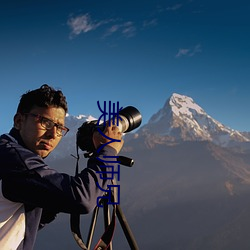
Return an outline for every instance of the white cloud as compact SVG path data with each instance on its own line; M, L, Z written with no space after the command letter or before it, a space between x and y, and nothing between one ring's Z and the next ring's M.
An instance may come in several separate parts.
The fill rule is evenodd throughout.
M184 5L182 4L176 4L170 7L167 7L166 10L169 11L175 11L179 9Z
M122 34L127 37L131 37L135 35L136 31L136 27L134 26L132 22L126 22L128 23L124 23L123 26L122 30Z
M147 21L149 20L147 20L143 22L143 27L153 27L157 25L158 23L157 19L156 18L154 19Z
M179 57L184 56L188 54L190 50L188 49L186 49L180 48L177 54L176 53L176 57Z
M71 30L70 38L72 38L82 33L86 33L92 31L105 24L111 21L112 20L104 20L97 22L92 20L89 14L88 13L86 14L80 15L76 17L71 17L67 22L67 23Z
M75 17L72 17L68 19L67 23L71 30L70 37L71 39L81 34L82 33L86 33L95 30L101 26L109 23L117 21L112 19L106 20L96 21L92 20L91 16L87 13L87 14L80 15ZM111 36L112 34L120 32L124 37L131 37L135 35L136 33L136 28L132 21L130 21L119 24L115 24L110 27L106 30L106 32L103 37Z
M192 49L188 48L180 48L178 52L175 56L177 58L184 56L188 56L191 57L198 53L202 52L201 46L202 45L198 44L193 48Z
M201 45L199 44L197 44L194 48L189 55L190 56L192 56L198 53L202 52Z
M105 37L113 35L115 33L120 32L123 36L128 37L130 37L135 36L136 32L136 28L133 23L134 22L124 22L126 23L118 24L114 25L108 29L107 30L104 36Z

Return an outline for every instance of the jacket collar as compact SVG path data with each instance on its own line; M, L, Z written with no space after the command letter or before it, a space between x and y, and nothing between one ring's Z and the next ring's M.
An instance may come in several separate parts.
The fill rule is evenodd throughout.
M23 145L21 146L25 147L25 145L21 137L19 130L17 130L17 129L13 127L10 131L9 134L11 136L19 143L17 144Z

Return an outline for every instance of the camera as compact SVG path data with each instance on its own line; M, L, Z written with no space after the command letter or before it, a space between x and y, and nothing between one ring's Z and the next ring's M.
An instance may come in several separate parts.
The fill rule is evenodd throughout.
M117 117L112 117L112 121L108 121L110 122L114 122L114 124L118 126L120 132L126 133L131 131L139 127L141 123L142 119L142 117L140 113L136 108L132 106L129 106L119 111ZM96 151L92 140L93 133L98 130L98 128L102 130L105 128L104 124L98 124L98 120L94 120L92 121L88 121L83 123L81 127L79 127L76 136L76 140L77 146L83 151L92 152ZM118 118L118 123L117 121Z

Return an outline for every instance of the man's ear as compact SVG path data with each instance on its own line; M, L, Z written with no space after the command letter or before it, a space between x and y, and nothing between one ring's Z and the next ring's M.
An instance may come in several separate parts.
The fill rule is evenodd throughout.
M20 130L21 128L24 117L23 116L21 113L16 113L14 117L14 128L17 128L15 129Z

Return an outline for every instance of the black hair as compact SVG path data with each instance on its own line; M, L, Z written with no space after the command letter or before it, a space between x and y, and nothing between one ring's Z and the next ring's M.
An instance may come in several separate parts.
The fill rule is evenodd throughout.
M26 93L22 95L17 109L17 113L28 113L34 106L43 107L47 107L51 106L58 107L62 107L65 111L66 114L68 111L67 103L66 98L63 94L61 90L56 90L46 84L44 84L39 88L34 90L30 90L26 92Z

